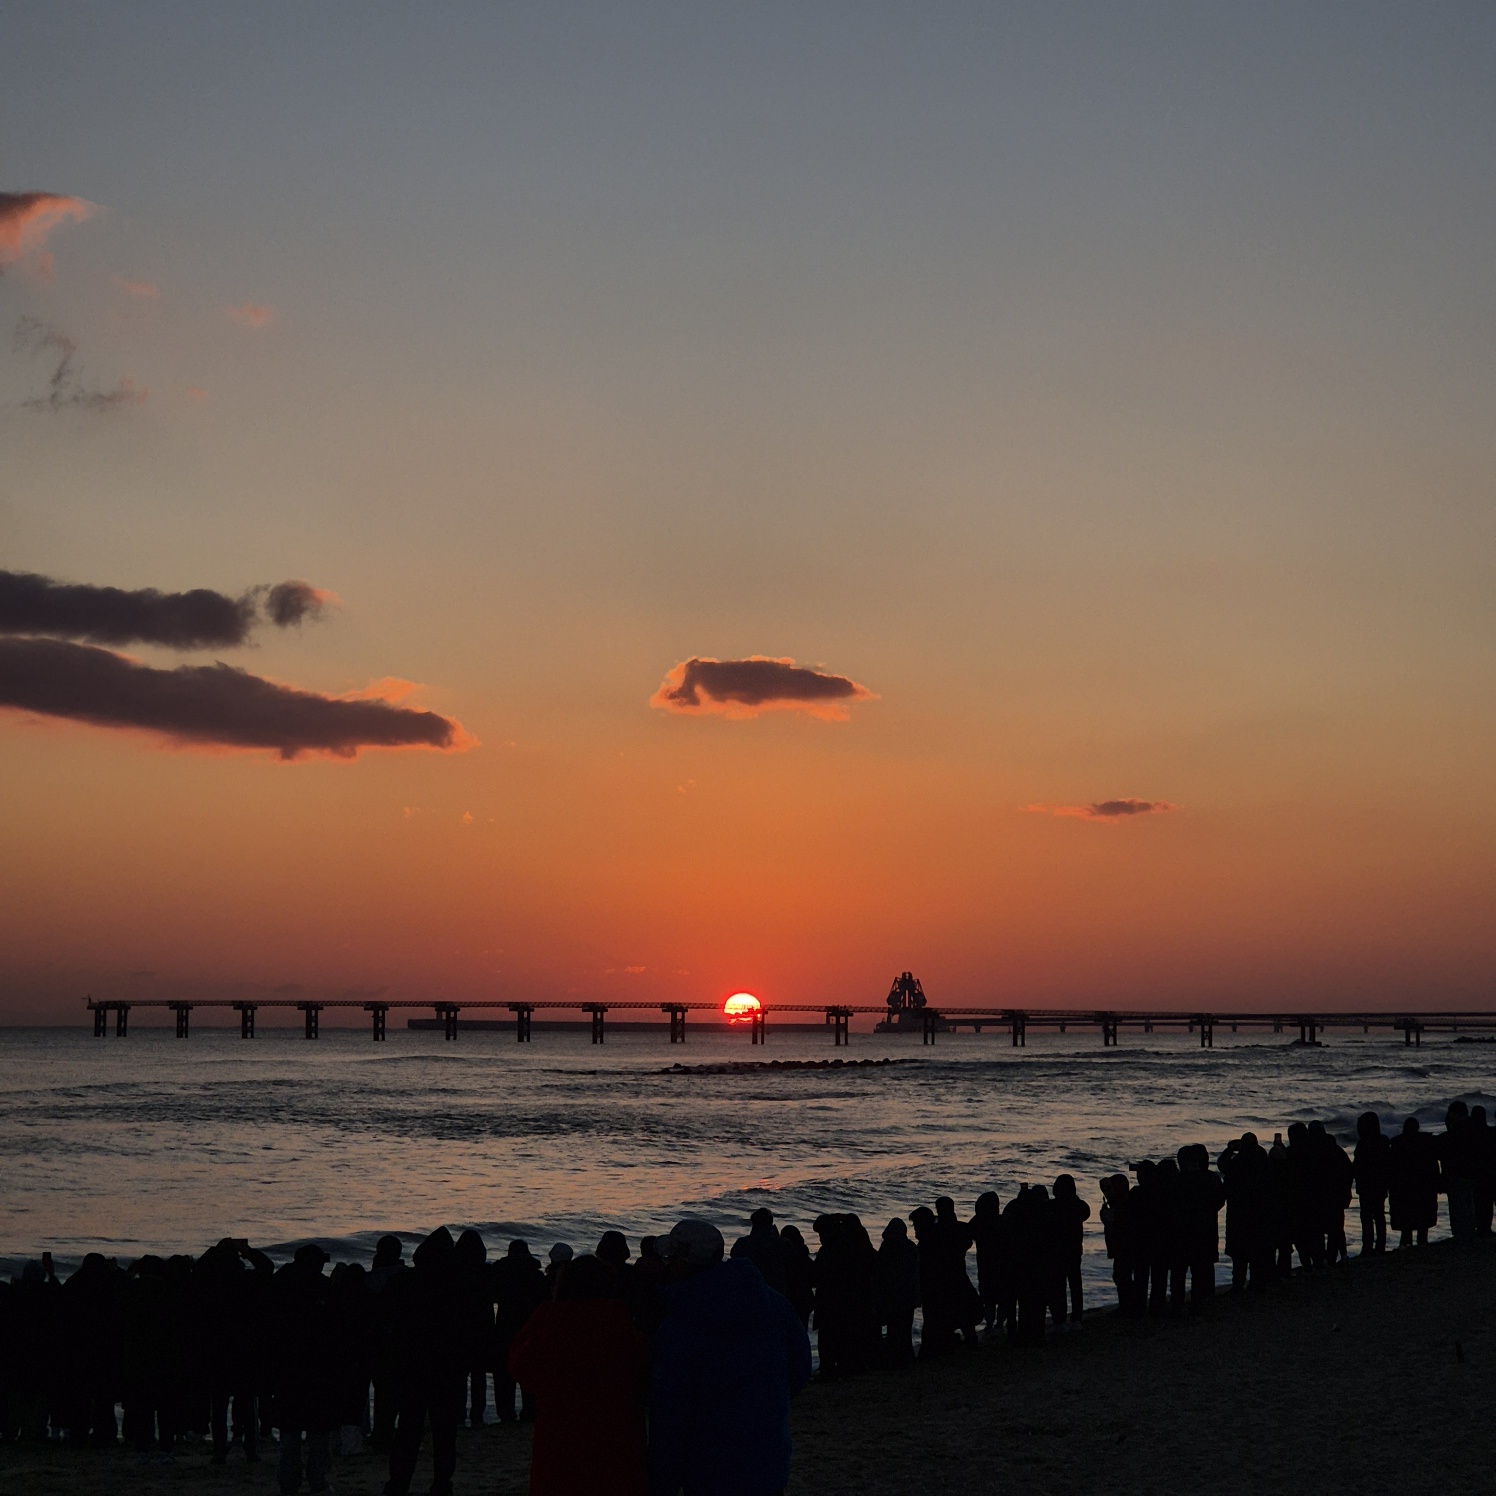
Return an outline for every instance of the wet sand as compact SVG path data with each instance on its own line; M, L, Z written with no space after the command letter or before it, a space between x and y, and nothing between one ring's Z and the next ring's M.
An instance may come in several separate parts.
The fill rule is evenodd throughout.
M795 1404L793 1496L1012 1490L1057 1493L1249 1493L1486 1492L1496 1480L1496 1250L1462 1255L1448 1242L1295 1280L1263 1298L1223 1296L1199 1319L1138 1324L1119 1320L1108 1310L1090 1315L1084 1329L1024 1352L993 1344L934 1365L807 1388ZM190 1445L170 1466L137 1464L134 1454L13 1446L0 1449L2 1496L139 1496L160 1492L227 1496L275 1490L273 1454L253 1468L236 1454L224 1471L211 1468L206 1447ZM528 1431L509 1426L459 1436L458 1496L507 1496L527 1489ZM383 1459L368 1454L334 1461L333 1481L339 1496L377 1496L386 1474ZM429 1456L417 1473L417 1493L429 1483Z

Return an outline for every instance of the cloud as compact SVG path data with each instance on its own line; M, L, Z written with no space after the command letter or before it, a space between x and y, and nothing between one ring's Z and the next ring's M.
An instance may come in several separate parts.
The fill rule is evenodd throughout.
M319 616L330 595L298 579L251 590L235 598L206 588L167 594L152 588L134 590L58 582L41 575L0 570L0 634L29 634L81 639L102 644L153 644L178 650L245 645L260 619L257 600L264 594L269 621L283 628Z
M53 229L66 220L82 222L98 211L97 205L77 197L44 192L0 193L0 275L29 252L41 250Z
M53 639L0 638L0 707L109 727L150 731L185 747L220 747L273 750L286 761L311 752L352 759L363 747L461 749L473 743L460 724L433 712L409 709L384 701L330 697L270 681L225 664L157 669L101 648Z
M225 308L225 315L232 321L241 326L256 330L262 329L271 323L278 315L277 310L270 305L248 302L238 305L230 305Z
M336 602L335 594L298 579L291 579L271 587L266 594L265 611L270 620L278 627L298 626L307 619L315 621L321 617L328 606Z
M110 389L85 384L81 366L76 362L77 344L72 338L36 318L27 316L19 319L15 326L13 339L16 352L22 354L55 356L56 360L46 393L21 401L22 408L38 412L78 409L105 411L124 405L144 403L148 396L148 390L137 386L126 376Z
M1063 817L1114 822L1135 817L1170 813L1177 809L1176 805L1163 801L1151 801L1133 798L1120 798L1083 805L1051 805L1037 804L1024 807L1027 812Z
M137 300L158 300L161 294L157 285L152 282L131 280L117 275L111 277L113 284L127 295Z
M719 714L734 718L750 718L769 710L800 710L824 720L846 720L848 703L876 698L873 693L853 680L795 664L794 659L754 656L733 661L693 657L674 666L648 703L655 708L688 715Z

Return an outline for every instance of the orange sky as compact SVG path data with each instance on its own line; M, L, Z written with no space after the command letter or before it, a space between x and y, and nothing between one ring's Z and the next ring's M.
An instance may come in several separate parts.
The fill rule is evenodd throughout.
M34 11L0 57L0 193L54 193L0 224L0 421L0 568L89 584L227 593L301 577L337 595L327 615L226 650L109 645L162 671L220 660L333 699L389 678L419 683L404 703L460 722L474 746L279 759L0 708L0 1021L79 1021L80 996L338 995L518 999L880 1001L895 973L912 968L935 1003L1469 1005L1489 1003L1496 942L1491 264L1496 254L1488 15L1387 13L1354 42L1294 7L1151 22L951 10L938 25L857 13L840 26L787 12L680 29L468 15L443 28L386 16L357 37L310 13L278 29L98 9L81 29ZM788 659L863 687L815 708L676 714L649 703L677 666ZM1122 799L1173 807L1109 820L1052 812ZM65 56L80 103L61 114L43 84Z

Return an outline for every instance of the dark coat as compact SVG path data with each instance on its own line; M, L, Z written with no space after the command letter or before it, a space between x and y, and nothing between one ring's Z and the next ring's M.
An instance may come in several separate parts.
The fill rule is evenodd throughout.
M536 1410L529 1483L530 1496L646 1496L648 1485L645 1436L646 1386L648 1342L634 1327L626 1304L614 1298L544 1303L524 1323L509 1352L508 1371L534 1400Z
M1440 1179L1437 1141L1427 1133L1401 1133L1391 1140L1389 1151L1390 1224L1394 1230L1427 1230L1437 1223Z
M811 1376L809 1337L789 1301L769 1288L751 1262L728 1260L665 1288L666 1316L656 1336L650 1402L651 1491L661 1496L777 1496L788 1483L790 1462L789 1401Z

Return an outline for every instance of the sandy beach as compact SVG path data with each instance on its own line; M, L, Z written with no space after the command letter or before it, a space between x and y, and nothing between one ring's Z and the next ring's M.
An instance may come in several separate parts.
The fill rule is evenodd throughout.
M1106 1308L1089 1314L1083 1331L1051 1339L1041 1351L989 1345L933 1365L808 1387L795 1404L793 1493L1031 1490L1049 1493L1304 1492L1470 1492L1490 1489L1496 1441L1489 1409L1496 1369L1496 1256L1488 1248L1466 1256L1442 1243L1297 1279L1264 1298L1222 1296L1206 1314L1190 1321L1126 1322ZM138 1464L133 1454L17 1445L0 1450L2 1496L131 1496L162 1492L228 1496L274 1490L274 1459L214 1471L201 1444L186 1447L171 1465ZM527 1489L528 1429L492 1427L459 1437L459 1496L507 1496ZM335 1461L333 1479L338 1496L377 1496L386 1474L383 1459L367 1454ZM429 1479L429 1458L417 1475L416 1491Z

